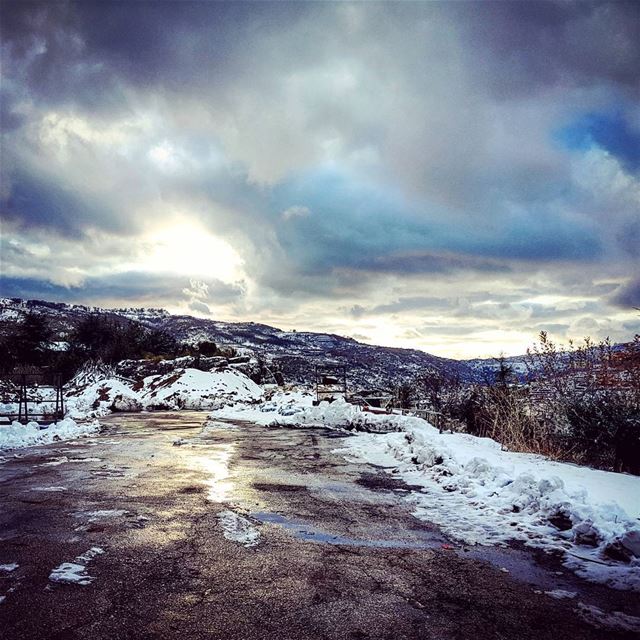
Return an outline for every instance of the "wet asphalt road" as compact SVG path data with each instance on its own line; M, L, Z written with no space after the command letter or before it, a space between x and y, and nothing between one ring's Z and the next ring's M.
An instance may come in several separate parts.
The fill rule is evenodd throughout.
M18 451L0 464L0 564L18 563L17 570L0 572L0 638L120 639L183 638L238 639L366 639L371 638L488 639L629 638L633 636L589 626L575 613L579 599L638 616L640 606L630 595L590 586L555 566L535 566L526 554L487 551L488 563L478 551L468 552L444 539L436 529L415 519L402 498L408 488L374 466L352 464L333 452L343 441L322 430L270 429L249 424L225 424L203 431L204 413L117 414L101 421L106 430L97 437ZM63 562L71 562L95 546L105 551L84 564L93 581L87 585L53 583L48 575ZM260 543L250 548L225 537L218 512L230 510L247 517L260 534ZM540 591L556 587L582 591L575 600L554 600Z

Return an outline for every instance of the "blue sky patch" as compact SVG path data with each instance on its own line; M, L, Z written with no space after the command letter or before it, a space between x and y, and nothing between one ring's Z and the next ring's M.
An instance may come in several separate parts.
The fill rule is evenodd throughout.
M634 172L640 170L640 132L631 128L621 112L600 113L592 112L583 115L570 124L558 130L553 137L569 150L585 151L594 146L598 146L617 158L628 171Z

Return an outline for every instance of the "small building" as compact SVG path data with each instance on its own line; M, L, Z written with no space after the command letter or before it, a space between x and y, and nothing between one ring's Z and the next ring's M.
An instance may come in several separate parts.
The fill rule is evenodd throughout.
M315 377L316 399L315 404L325 401L332 402L338 398L347 398L347 381L346 366L337 364L324 364L315 366Z
M382 412L390 412L393 407L395 398L391 391L382 389L371 389L367 390L361 390L356 392L349 397L349 401L360 406L365 410L378 410Z

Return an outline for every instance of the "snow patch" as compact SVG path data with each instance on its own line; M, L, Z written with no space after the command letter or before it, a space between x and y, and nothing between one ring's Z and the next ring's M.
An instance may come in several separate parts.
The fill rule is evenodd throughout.
M20 566L16 563L9 563L7 564L1 564L0 567L0 572L7 573L13 572L15 570Z
M183 369L163 375L152 376L145 378L141 401L145 409L185 409L198 410L207 409L211 410L238 403L258 402L263 396L262 388L245 375L235 370L206 372L195 369Z
M73 562L66 562L53 569L49 576L49 580L56 583L71 584L87 585L94 581L95 577L87 574L87 564L97 556L106 552L100 547L92 547L89 550L75 558Z
M256 527L247 519L230 510L225 510L217 514L222 527L224 537L234 542L241 544L246 547L253 547L259 544L260 540L260 534Z
M100 417L108 414L112 411L140 411L142 407L139 395L130 385L116 378L109 378L93 382L67 395L66 401L68 414L73 418L94 417Z
M86 571L86 567L83 565L75 563L66 562L61 564L52 571L49 577L50 581L59 583L88 585L96 578L93 576L89 576Z
M99 520L119 517L130 513L129 511L120 509L110 509L106 510L98 510L83 512L76 513L75 516L77 518L87 518L89 522L95 522Z

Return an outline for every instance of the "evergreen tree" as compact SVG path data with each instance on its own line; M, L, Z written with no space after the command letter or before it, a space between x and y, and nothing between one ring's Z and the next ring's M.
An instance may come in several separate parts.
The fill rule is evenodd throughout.
M15 335L9 347L13 361L17 364L41 366L47 363L47 357L50 352L50 343L52 332L47 318L42 315L31 312L27 312L24 317L23 320L18 327Z

